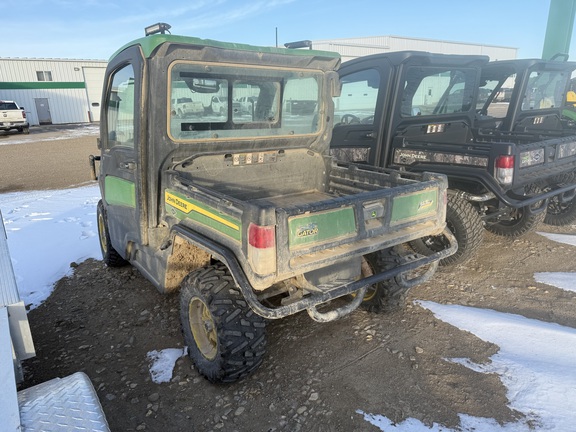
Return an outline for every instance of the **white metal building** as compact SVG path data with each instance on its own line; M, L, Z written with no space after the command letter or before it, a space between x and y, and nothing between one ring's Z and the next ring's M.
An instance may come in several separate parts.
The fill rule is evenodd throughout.
M394 36L373 36L367 37L321 40L312 41L312 49L339 52L342 57L342 62L358 57L374 54L408 50L424 51L436 53L449 54L487 55L492 60L501 60L516 59L518 48L478 44L473 44L460 42L413 38Z
M107 61L101 60L36 59L16 58L0 58L0 100L13 100L24 107L29 121L31 125L48 124L81 123L96 121L100 121L100 108L102 87Z

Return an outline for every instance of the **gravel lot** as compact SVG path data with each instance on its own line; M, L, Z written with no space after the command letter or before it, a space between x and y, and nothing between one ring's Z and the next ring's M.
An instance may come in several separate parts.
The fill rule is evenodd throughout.
M84 370L93 381L113 431L147 430L152 431L376 431L381 430L365 421L361 412L381 414L396 422L412 417L430 425L436 423L452 428L459 427L459 414L491 418L503 423L522 420L522 414L508 408L507 390L497 375L481 373L445 360L449 358L468 358L477 363L487 363L498 347L436 319L430 312L413 302L422 300L487 308L576 328L575 295L534 281L533 273L547 271L576 271L573 247L556 243L534 233L513 241L488 234L477 258L457 268L442 268L432 281L412 289L407 310L380 316L359 310L337 322L318 324L303 313L268 324L268 353L262 367L247 379L232 385L220 386L209 384L194 369L186 356L177 361L171 382L156 384L150 379L148 351L182 347L177 295L162 296L134 268L108 269L98 260L71 264L75 269L74 275L59 281L52 296L41 306L28 313L38 356L26 362L26 387ZM68 138L64 128L33 128L25 143L9 144L26 138L13 134L0 135L0 192L71 187L89 182L88 155L96 152L96 133ZM576 234L576 227L555 228L543 227L549 232Z

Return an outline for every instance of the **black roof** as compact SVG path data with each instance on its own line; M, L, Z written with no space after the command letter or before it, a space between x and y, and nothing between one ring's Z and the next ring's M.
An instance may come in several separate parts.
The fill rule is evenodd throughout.
M394 66L405 64L416 63L420 65L443 66L481 66L489 62L489 57L484 55L468 55L446 54L434 53L422 51L395 51L397 52L381 53L360 57L347 61L342 64L342 68L348 67L365 62L370 63L376 63L386 61Z

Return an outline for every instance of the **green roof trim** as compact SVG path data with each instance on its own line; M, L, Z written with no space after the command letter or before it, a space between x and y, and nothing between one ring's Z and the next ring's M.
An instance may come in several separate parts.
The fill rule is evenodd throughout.
M38 82L0 82L0 90L22 90L45 89L85 89L86 87L85 82L65 82L43 81Z
M116 56L118 53L131 46L140 45L145 57L148 58L153 54L154 50L164 43L171 43L200 46L206 46L225 49L249 51L254 52L264 52L274 54L278 54L300 56L321 56L333 58L340 58L339 53L328 51L292 49L285 48L265 47L234 43L223 42L207 39L202 39L193 37L162 34L157 34L137 39L128 43L115 52L110 59Z

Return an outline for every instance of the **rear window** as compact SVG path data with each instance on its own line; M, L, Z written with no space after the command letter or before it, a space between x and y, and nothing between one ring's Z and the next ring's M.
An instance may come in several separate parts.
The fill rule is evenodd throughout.
M19 109L15 102L0 102L0 110L15 110Z
M180 100L188 97L203 107L193 116L179 116L173 106L168 109L168 132L173 140L182 142L201 140L214 140L236 138L249 138L277 136L295 136L319 133L319 121L320 99L323 73L317 71L303 70L277 69L262 67L242 67L222 64L209 67L191 62L175 62L170 69L170 77L168 92L169 100Z
M530 73L529 79L522 103L521 109L524 111L541 109L556 108L561 107L565 104L566 91L570 77L570 73L566 71L541 71L535 70Z

